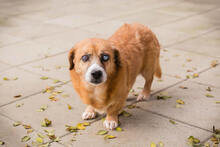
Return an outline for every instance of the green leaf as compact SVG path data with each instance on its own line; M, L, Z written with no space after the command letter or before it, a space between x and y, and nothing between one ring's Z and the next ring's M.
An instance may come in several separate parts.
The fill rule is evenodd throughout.
M108 133L108 131L104 130L99 130L97 133L97 135L104 135Z
M24 136L23 138L22 136L21 142L26 142L31 139L30 138L29 136L28 136Z

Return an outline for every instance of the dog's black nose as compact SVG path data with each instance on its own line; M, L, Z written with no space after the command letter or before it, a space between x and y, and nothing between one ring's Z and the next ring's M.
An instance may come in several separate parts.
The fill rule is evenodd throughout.
M94 71L91 73L93 78L97 80L98 78L99 80L102 75L102 71L100 70L96 71Z

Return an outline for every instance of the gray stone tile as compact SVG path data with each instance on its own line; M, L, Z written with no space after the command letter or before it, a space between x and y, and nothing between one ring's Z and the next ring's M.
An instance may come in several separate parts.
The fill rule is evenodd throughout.
M13 123L15 122L5 117L0 114L0 128L1 132L0 135L0 139L2 142L3 140L5 144L2 146L6 147L21 146L25 146L25 144L27 144L31 145L31 142L36 135L36 133L35 131L29 134L27 134L27 131L21 126L13 127ZM21 142L22 137L26 136L27 135L32 138L29 141L25 142Z
M69 71L68 67L69 69L68 53L65 53L52 57L32 63L21 66L21 68L25 69L32 72L44 75L50 77L54 79L59 79L57 80L65 81L70 80Z
M169 122L169 119L158 116L143 110L137 109L125 110L133 115L130 117L125 117L121 116L119 119L121 123L121 128L125 130L121 132L113 131L109 131L108 134L116 136L117 138L110 140L104 140L104 136L96 135L97 132L104 129L101 121L96 122L79 133L74 137L72 133L67 136L61 138L61 143L69 147L72 146L109 146L107 147L114 146L123 146L130 147L137 146L141 147L148 146L153 142L156 143L163 142L164 146L174 147L179 146L187 146L187 138L192 135L197 137L202 140L209 137L210 133L190 126L177 122L179 124L174 125ZM76 141L71 141L72 137L76 139Z
M171 47L173 48L188 51L204 55L206 55L214 57L220 57L220 52L219 48L220 44L220 30L216 30L216 31L211 32L200 37L193 39L177 44Z
M163 25L163 28L174 31L186 33L190 35L199 35L203 33L208 32L218 27L219 25L217 23L209 21L209 18L207 17L203 17L201 20L201 17L197 15L192 17L191 17L177 21Z
M211 69L207 71L202 73L199 77L199 78L192 79L192 81L195 81L200 83L205 84L216 87L220 88L220 66L218 66L216 67Z
M212 92L210 92L206 91L207 87L207 86L202 85L190 82L184 82L180 84L168 89L164 91L163 90L163 95L173 96L172 97L172 98L165 100L157 100L156 96L154 97L150 100L146 102L138 103L138 106L142 107L143 109L152 111L168 117L188 123L211 131L214 124L218 129L220 126L220 119L218 116L220 112L220 108L216 102L216 101L220 101L219 100L220 89L215 88L214 87ZM177 102L175 100L180 99L184 101L185 103L181 108L177 108L176 106ZM206 97L207 92L214 96L213 98ZM185 86L189 88L187 89L182 89L178 87L180 86Z
M38 75L35 75L31 73L21 70L14 68L0 73L0 95L1 99L0 104L1 105L14 101L19 100L19 99L32 94L40 91L47 87L49 85L55 84L53 84L53 80L47 79L49 80L41 80L40 77L42 76ZM15 95L22 95L22 97L18 98L14 98ZM6 77L9 79L11 79L7 81L3 78ZM17 81L13 79L17 77ZM15 107L15 103L13 106Z
M121 18L115 20L126 22L124 23L132 23L136 22L144 24L151 27L152 26L156 26L164 24L174 20L177 20L179 17L162 13L152 10L147 10L143 11L133 14L126 16L121 17Z
M6 106L0 108L0 113L4 114L5 115L18 121L21 121L27 124L29 124L34 128L40 132L45 132L42 130L46 129L50 129L49 130L53 129L55 130L55 134L56 136L60 136L66 133L67 133L65 129L65 125L76 125L77 123L84 122L81 118L81 114L82 114L85 108L85 105L83 104L78 96L73 89L73 88L67 86L63 86L55 89L56 91L60 90L64 91L63 92L55 97L59 99L56 101L51 101L48 97L52 94L46 93L42 93L35 95L32 96L26 99L19 101L19 103L23 103L23 106L17 108L16 109L15 104L10 104ZM44 118L47 118L52 121L52 125L48 127L41 127L41 123ZM43 105L47 105L48 107L45 111L41 112L36 111ZM67 104L71 105L73 109L69 110L68 108ZM61 96L68 93L69 97L65 97Z
M167 7L161 7L155 10L157 10L157 11L172 15L181 16L185 17L188 16L197 14L211 9L216 8L216 5L211 2L206 4L202 4L194 1L183 1L183 2L175 4L176 5L165 6Z
M169 48L170 49L162 50L161 51L161 65L163 73L174 76L177 78L186 78L186 75L192 75L193 73L197 73L200 71L209 67L212 60L217 59L215 58L209 57L189 52L178 50L173 49Z
M103 17L98 17L86 15L75 14L75 16L73 13L72 15L68 15L66 16L60 17L46 21L47 24L53 24L62 26L77 27L84 25L95 23L101 21L105 20L104 19Z

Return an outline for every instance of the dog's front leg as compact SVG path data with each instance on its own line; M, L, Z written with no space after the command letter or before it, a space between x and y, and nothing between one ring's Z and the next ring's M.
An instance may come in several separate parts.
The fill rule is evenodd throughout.
M93 107L89 105L89 107L88 105L85 111L84 111L82 115L82 119L87 120L92 119L96 117L96 113L94 108Z
M123 103L116 103L118 104L114 104L108 107L107 110L107 115L105 120L103 124L106 129L111 129L111 130L115 129L118 125L118 117L119 113L123 106Z

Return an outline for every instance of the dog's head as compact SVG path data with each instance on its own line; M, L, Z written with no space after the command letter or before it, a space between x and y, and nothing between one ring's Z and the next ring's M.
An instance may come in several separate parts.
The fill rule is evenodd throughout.
M113 75L119 70L120 66L119 52L118 51L109 41L101 39L88 39L82 41L78 43L70 50L69 55L70 70L73 70L80 75L81 79L94 86L96 86L106 82L108 78L109 78Z

